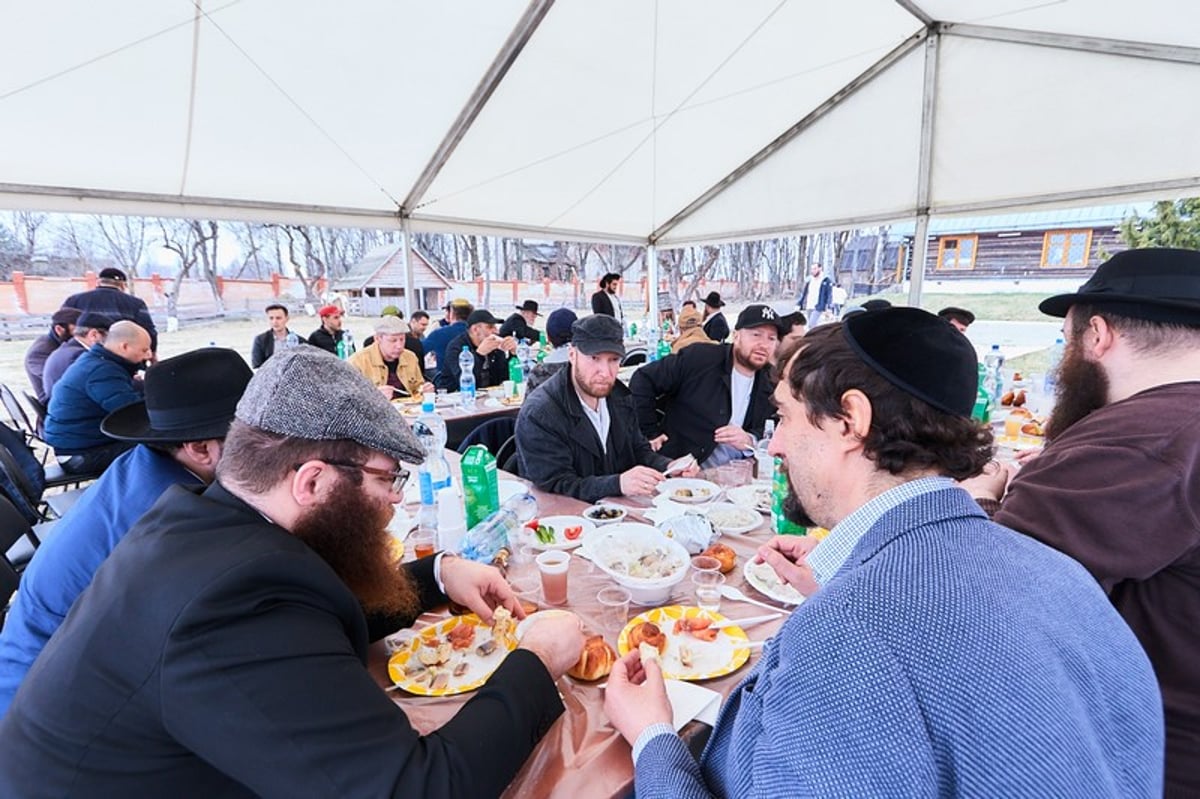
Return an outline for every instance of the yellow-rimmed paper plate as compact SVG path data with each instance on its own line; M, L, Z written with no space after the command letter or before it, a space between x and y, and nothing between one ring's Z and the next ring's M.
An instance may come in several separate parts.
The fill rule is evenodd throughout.
M684 680L705 680L729 674L744 665L749 658L748 635L738 626L723 627L712 642L698 639L686 632L674 633L675 622L683 618L705 617L715 622L726 621L721 614L692 607L675 605L651 609L631 619L618 638L618 651L623 656L630 652L629 635L634 626L644 622L652 622L662 630L668 639L666 649L662 656L662 670L664 678ZM686 654L690 656L691 666L685 666L683 659Z
M425 696L448 696L472 691L482 686L516 644L515 640L499 642L489 654L483 654L480 648L492 641L491 627L473 613L448 619L422 630L407 647L393 654L388 660L388 675L395 685L408 693ZM458 650L451 649L444 662L426 666L421 660L421 652L434 653L438 644L448 643L448 634L460 625L469 625L475 628L474 640L467 648ZM440 675L444 675L445 685L434 686Z

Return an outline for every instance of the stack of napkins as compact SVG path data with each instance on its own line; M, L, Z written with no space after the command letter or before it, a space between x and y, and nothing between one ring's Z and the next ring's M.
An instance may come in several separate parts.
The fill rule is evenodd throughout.
M689 721L694 719L713 726L716 722L722 699L719 693L690 682L675 680L665 680L666 691L673 711L673 727L677 732Z

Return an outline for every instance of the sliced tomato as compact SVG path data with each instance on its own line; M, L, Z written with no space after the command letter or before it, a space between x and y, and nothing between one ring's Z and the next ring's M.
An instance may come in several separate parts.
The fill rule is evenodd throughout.
M532 530L536 532L539 526L539 520L535 518L524 525L525 528Z
M582 526L574 526L572 527L567 527L564 531L565 538L569 540L575 540L579 538L583 530Z

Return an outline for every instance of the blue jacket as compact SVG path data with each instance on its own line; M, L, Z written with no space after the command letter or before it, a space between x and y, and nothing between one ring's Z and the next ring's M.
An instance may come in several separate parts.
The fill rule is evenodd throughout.
M18 687L46 643L61 624L72 604L90 583L97 568L129 530L169 486L177 483L198 485L200 480L169 456L140 445L118 457L54 527L52 536L42 542L24 573L0 635L0 718L6 711Z
M94 347L83 354L72 364L53 388L45 424L45 439L60 454L67 455L109 444L114 442L100 431L100 423L108 413L142 399L140 383L135 383L132 377L140 365L131 363L101 346Z
M448 325L437 329L428 334L424 343L426 353L433 352L436 360L436 368L439 372L443 367L443 358L447 346L453 339L467 331L466 321L460 320Z
M799 607L764 651L761 661L725 703L699 766L676 735L659 735L643 749L635 772L638 796L837 797L993 796L998 797L1156 797L1162 794L1163 726L1160 695L1148 659L1101 589L1078 563L1024 536L990 522L965 492L953 487L908 500L883 516L857 544L842 569L816 594Z

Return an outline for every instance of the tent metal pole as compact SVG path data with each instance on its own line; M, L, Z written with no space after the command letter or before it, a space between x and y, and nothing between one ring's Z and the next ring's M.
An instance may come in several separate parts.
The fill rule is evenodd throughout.
M411 225L408 217L404 216L401 221L401 247L404 276L405 306L406 318L411 322L413 313L419 306L414 303L414 289L415 285L414 270L411 256L412 240Z
M932 164L932 155L936 102L938 59L940 35L934 34L926 38L919 160L918 164L917 213L908 301L911 306L919 307L923 285L926 258Z
M922 23L922 25L929 26L935 22L932 17L912 0L895 0L895 2L907 11Z
M785 131L665 222L650 235L650 241L655 242L714 198L764 162L799 135L856 93L860 89L907 55L928 37L928 29L924 28L906 39L832 95L803 118Z
M649 323L658 326L659 313L658 298L658 273L657 248L656 244L650 243L645 248L648 298Z
M1200 65L1200 48L1194 47L1132 41L1099 37L1017 29L962 23L937 23L937 32L941 34L1001 42L1079 51L1090 53Z
M410 210L417 208L425 194L500 84L551 8L555 0L532 0L489 66L436 150L414 183L403 203L403 207Z

